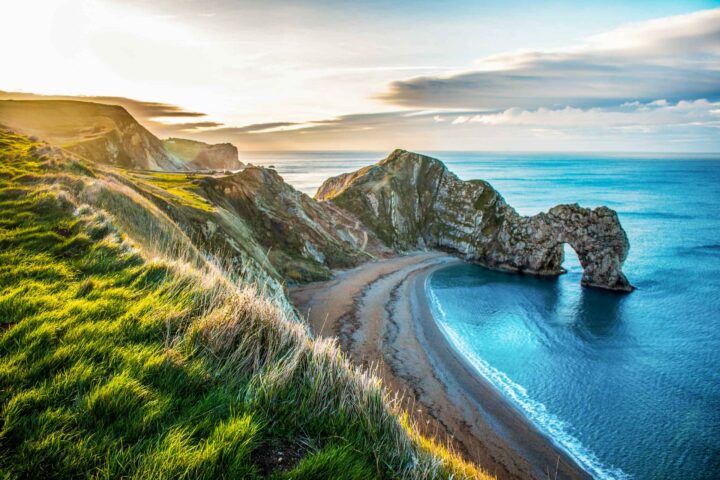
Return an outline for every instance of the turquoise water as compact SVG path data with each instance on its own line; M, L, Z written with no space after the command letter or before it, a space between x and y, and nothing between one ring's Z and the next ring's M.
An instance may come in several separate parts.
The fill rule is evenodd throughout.
M489 180L523 213L535 213L559 202L577 201L586 206L605 204L617 210L632 244L625 271L638 290L627 296L579 287L581 269L573 250L566 248L566 274L557 279L544 279L491 272L469 264L436 272L429 285L438 320L460 350L473 360L474 365L544 431L597 478L717 478L720 473L720 249L720 162L698 161L591 159L507 159L482 161L473 167L481 177Z
M465 153L433 153L464 179L481 178L490 181L521 214L533 214L559 203L578 202L585 206L606 205L617 210L632 245L624 270L637 290L628 296L579 287L581 269L573 251L566 249L566 274L554 280L492 272L469 264L436 271L427 286L439 324L459 350L521 411L597 478L718 478L720 467L720 195L720 161L702 157L678 158L655 156L524 155ZM255 156L251 162L273 164L284 177L310 195L323 178L377 161L382 153L336 153Z

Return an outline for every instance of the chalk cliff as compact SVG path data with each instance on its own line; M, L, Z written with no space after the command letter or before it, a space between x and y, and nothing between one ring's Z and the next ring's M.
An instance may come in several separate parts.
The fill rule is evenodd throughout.
M246 251L250 242L263 253L254 257L266 256L280 276L291 281L309 281L325 279L331 277L331 269L347 268L379 256L389 255L393 252L387 247L353 215L329 203L317 202L289 185L272 169L250 166L235 174L224 176L206 176L196 181L197 191L202 197L207 199L221 215L211 220L205 236L219 235L221 231L231 244L235 238L235 247Z
M161 140L145 128L121 106L66 100L0 100L0 124L18 132L34 136L92 162L132 169L163 171L209 170L238 170L244 166L238 159L238 149L228 142L214 145L192 140L176 138Z
M418 248L440 248L456 251L469 260L491 268L542 275L562 274L563 244L567 243L575 250L584 269L582 285L629 292L633 288L621 270L629 249L629 242L615 212L603 206L593 210L574 205L559 205L544 213L529 217L519 215L488 182L480 180L462 181L437 159L397 149L376 165L326 180L315 195L316 200L330 202L350 212L387 244L397 250L410 250Z

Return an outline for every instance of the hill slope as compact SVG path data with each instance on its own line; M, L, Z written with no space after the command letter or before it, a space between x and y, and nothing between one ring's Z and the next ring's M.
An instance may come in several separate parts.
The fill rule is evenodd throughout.
M141 127L122 107L72 101L0 101L0 124L15 125L24 133L37 136L95 163L97 169L119 166L133 170L123 172L110 168L105 171L114 182L113 188L127 187L147 198L170 220L177 235L185 235L198 245L247 274L255 275L260 268L277 280L304 281L328 278L332 268L347 267L389 251L351 215L332 206L319 204L286 184L276 173L256 167L230 175L215 175L172 172L172 170L216 166L241 168L236 148L230 145L212 145L179 139L170 140L172 155L165 152L166 145ZM97 200L105 208L113 208L113 195L103 191ZM124 228L137 230L129 221ZM121 222L126 212L117 212ZM169 172L145 171L161 169Z
M350 366L330 340L313 340L288 305L272 267L246 254L246 270L221 268L220 249L210 256L173 217L188 221L192 215L233 213L201 195L204 191L237 179L171 178L95 165L8 131L0 130L0 310L2 319L0 343L0 474L5 478L224 478L440 478L484 475L418 434L407 424L374 378ZM263 177L270 174L259 169L248 174Z
M128 168L155 170L186 170L184 164L167 154L161 141L139 124L123 107L76 101L31 100L27 101L6 100L0 102L0 125L4 125L24 134L37 137L93 161Z

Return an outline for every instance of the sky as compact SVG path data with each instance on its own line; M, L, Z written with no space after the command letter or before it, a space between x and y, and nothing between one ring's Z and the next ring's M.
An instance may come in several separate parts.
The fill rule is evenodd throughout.
M4 0L0 22L0 40L5 47L0 72L0 98L75 98L123 105L156 135L193 138L211 142L233 142L241 150L424 150L720 152L720 1L499 1L381 1L103 0Z

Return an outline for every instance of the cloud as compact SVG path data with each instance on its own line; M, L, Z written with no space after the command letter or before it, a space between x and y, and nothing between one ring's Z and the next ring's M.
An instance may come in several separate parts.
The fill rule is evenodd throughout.
M605 107L633 101L646 102L661 98L671 102L704 98L714 101L720 99L720 8L629 25L591 38L577 47L550 51L535 51L498 55L481 59L474 70L447 76L424 76L392 82L379 98L388 103L415 108L468 108L505 109L515 107L529 109L570 105L576 107Z
M190 122L171 124L171 127L180 131L191 133L205 129L221 127L225 124L211 121L202 121L200 122Z
M150 118L158 119L159 118L193 118L206 116L206 114L198 112L188 111L178 106L165 103L151 102L141 101L123 97L103 96L95 96L91 97L76 97L76 99L108 104L120 105L127 109L134 117L143 119Z
M715 127L720 119L713 112L720 106L720 102L710 102L704 99L671 103L662 98L651 102L626 102L618 108L584 108L568 107L553 109L543 107L532 110L526 110L514 107L495 113L474 115L470 118L459 116L454 123L459 120L491 126L562 127L572 129L590 127L623 129L627 131L635 130L646 133L654 126L670 127L675 126Z
M569 107L525 109L515 108L493 111L423 110L352 114L306 122L276 122L198 131L199 139L210 142L231 141L241 150L326 150L369 149L381 151L402 148L423 151L458 149L462 150L629 151L720 151L720 101L694 100L670 102L663 98L645 102L635 101L612 107Z
M415 112L402 111L398 112L388 112L353 114L304 122L295 122L287 121L251 124L237 127L226 126L209 130L204 133L217 137L224 135L239 139L248 139L253 136L264 136L271 137L275 135L292 134L300 132L304 134L325 132L348 128L356 131L367 127L373 128L384 121L398 121L405 117L424 116L429 116L432 112Z
M231 126L215 129L212 133L219 134L237 135L248 134L270 133L297 130L305 128L310 128L322 124L322 122L309 122L305 123L297 122L269 122L267 123L259 123L236 127L231 127Z

